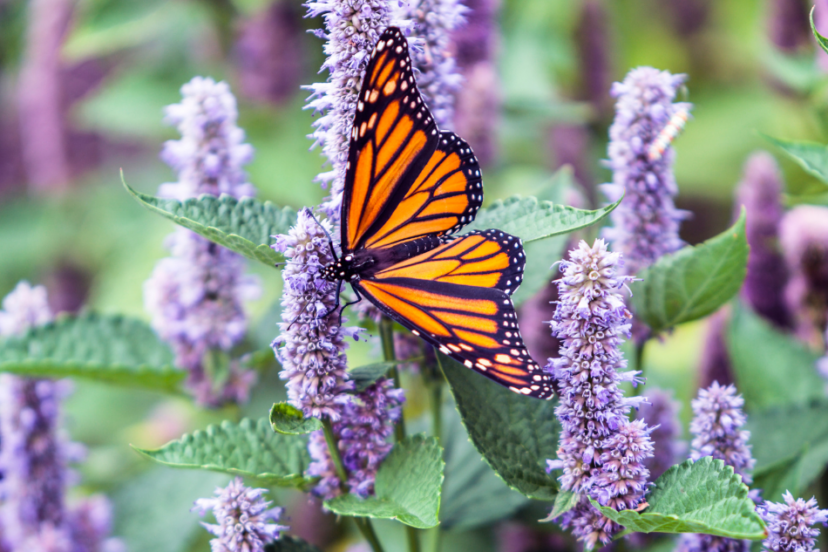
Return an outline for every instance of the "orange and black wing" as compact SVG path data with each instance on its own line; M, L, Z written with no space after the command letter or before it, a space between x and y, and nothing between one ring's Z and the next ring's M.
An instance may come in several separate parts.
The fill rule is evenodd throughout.
M468 144L454 134L438 129L416 86L407 43L398 28L389 28L380 37L367 67L356 110L350 138L348 163L345 178L341 224L341 241L344 252L364 248L383 248L428 235L441 235L454 232L473 219L482 202L482 184L479 165Z
M516 392L548 400L554 393L550 376L530 356L520 334L515 310L509 296L521 279L525 259L518 239L495 230L459 237L426 253L411 258L354 283L355 287L388 316L456 360Z

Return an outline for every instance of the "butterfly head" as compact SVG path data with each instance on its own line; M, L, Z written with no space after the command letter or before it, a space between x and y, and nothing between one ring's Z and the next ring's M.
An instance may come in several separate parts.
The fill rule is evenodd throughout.
M354 255L348 254L321 268L320 274L323 279L334 282L341 281L354 281L360 278L354 266Z

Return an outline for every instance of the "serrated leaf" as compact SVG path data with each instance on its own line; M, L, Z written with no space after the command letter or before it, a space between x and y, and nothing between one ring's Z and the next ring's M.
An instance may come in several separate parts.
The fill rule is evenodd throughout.
M699 319L715 311L732 298L739 290L745 277L749 249L745 234L745 209L733 227L697 246L688 246L672 254L664 256L651 266L636 275L642 280L631 284L632 294L631 301L635 314L656 333L667 330L681 323Z
M546 473L546 459L557 459L558 437L561 428L554 412L556 401L544 401L519 395L448 358L439 354L441 366L453 392L461 418L474 445L492 469L512 488L528 497L549 501L554 500L559 488L555 477Z
M321 421L317 418L305 418L303 412L297 408L287 403L275 403L271 409L269 419L273 430L280 434L289 435L301 435L308 434L314 431L322 429Z
M391 452L382 463L376 475L374 496L363 499L351 494L343 495L325 502L325 506L333 512L341 515L387 519L395 519L407 525L418 528L429 528L438 525L438 518L441 496L441 487L444 475L444 463L442 457L442 449L435 438L415 434L396 444Z
M462 530L494 522L510 515L528 502L527 498L507 486L492 470L473 446L454 406L450 401L444 404L442 416L443 426L441 441L445 448L444 457L446 464L440 518L441 528Z
M646 499L649 506L641 513L631 510L617 511L611 508L599 506L595 501L590 500L604 515L621 525L628 531L647 533L701 533L737 539L762 539L765 535L765 525L755 511L755 504L748 496L748 489L730 466L725 466L721 460L706 457L694 462L690 460L670 468L655 482L655 486Z
M83 378L131 387L140 387L157 391L176 392L187 373L173 366L173 355L166 343L162 342L148 325L141 321L118 316L111 316L88 313L75 317L62 317L54 322L32 329L23 336L0 340L0 371L34 377L66 377Z
M393 367L412 362L417 362L422 359L407 359L403 361L397 360L379 362L352 368L347 371L350 378L355 384L355 391L360 392L365 390L380 378L384 376Z
M775 145L789 157L801 166L804 170L824 183L828 183L828 148L823 144L813 142L784 140L763 135L767 140Z
M221 425L211 425L205 430L186 435L155 450L134 449L154 461L173 467L207 470L253 478L263 485L289 486L303 488L312 483L313 479L305 477L304 473L310 463L306 437L282 435L273 431L267 418L262 418L257 421L246 419L237 424L225 420Z
M289 207L280 208L269 202L261 202L252 198L237 199L226 195L218 197L205 194L198 198L181 201L158 198L137 192L123 181L124 188L139 202L148 209L226 248L234 251L250 259L259 261L270 266L283 261L282 255L273 250L270 245L273 241L271 236L287 232L296 223L297 213Z
M828 38L827 38L820 34L816 28L814 17L815 10L815 6L811 8L810 17L810 22L812 31L814 35L819 46L828 54Z
M495 228L522 239L525 244L533 241L571 232L591 225L601 220L620 204L621 200L600 209L592 211L579 209L546 201L540 201L534 197L513 196L504 200L498 200L489 207L479 211L474 221L467 226L465 230L481 230Z
M319 548L297 537L283 534L278 540L265 545L264 552L322 552Z
M548 516L540 521L543 522L547 522L552 521L575 507L581 499L581 495L570 491L561 490L556 497L553 507Z
M815 364L818 356L793 338L778 331L746 307L736 304L733 309L726 336L726 343L739 390L745 400L746 408L751 411L776 405L804 404L824 397L825 381L816 373Z

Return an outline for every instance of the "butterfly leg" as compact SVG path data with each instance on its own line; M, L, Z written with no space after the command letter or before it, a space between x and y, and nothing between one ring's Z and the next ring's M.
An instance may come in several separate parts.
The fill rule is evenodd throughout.
M362 300L362 297L356 288L352 284L352 290L356 296L356 300L348 302L344 305L340 311L339 316L339 324L341 327L342 321L342 314L347 307L351 305L355 304Z

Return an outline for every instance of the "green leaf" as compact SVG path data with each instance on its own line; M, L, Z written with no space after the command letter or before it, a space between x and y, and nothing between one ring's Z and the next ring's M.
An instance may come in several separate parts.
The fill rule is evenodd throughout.
M801 166L804 170L824 183L828 183L828 149L825 145L813 142L784 140L764 135L763 136Z
M648 507L642 514L632 510L619 511L593 503L603 514L626 528L626 532L701 533L737 539L762 539L765 535L765 525L755 511L755 504L748 496L748 489L730 466L725 466L721 460L706 457L694 462L690 460L670 468L655 482L655 486L647 497Z
M699 319L717 310L738 292L746 275L746 266L749 249L745 234L745 209L733 227L697 246L688 246L672 254L666 255L636 276L642 280L632 284L632 305L636 315L657 333L667 330L681 323Z
M442 449L435 438L422 435L414 435L395 445L393 449L380 466L375 479L375 496L363 499L351 494L343 495L325 502L327 508L340 515L386 519L396 519L407 525L418 528L429 528L438 525L442 483L444 475L444 463L442 457Z
M272 242L271 236L287 232L296 222L297 213L289 207L280 208L269 202L261 202L252 198L244 198L240 200L224 195L217 197L205 194L196 199L188 199L183 202L146 195L134 190L123 181L124 187L136 200L148 209L182 226L191 230L216 243L249 258L271 266L284 260L282 255L274 251L270 246Z
M534 197L513 196L504 200L498 200L489 207L479 211L474 221L465 228L469 230L482 230L494 228L521 238L525 244L533 241L571 232L591 225L601 220L620 204L621 200L600 209L592 211L579 209L546 201L540 201Z
M355 383L357 393L363 391L387 373L390 369L400 365L412 362L419 362L423 358L407 359L403 361L398 360L378 362L349 369L348 374Z
M554 500L559 489L555 477L546 473L546 460L556 458L560 428L558 421L554 414L555 401L544 401L520 395L438 353L443 371L450 385L463 422L474 445L492 469L512 488L526 496L542 500Z
M448 401L443 407L442 417L443 425L441 440L445 448L444 458L446 463L443 496L440 513L440 524L442 529L455 529L460 530L491 523L509 516L528 502L527 498L510 488L491 470L471 443L455 407Z
M180 383L187 374L173 366L173 354L167 345L159 339L150 327L141 321L122 317L88 313L75 317L62 317L54 322L32 329L23 336L0 340L0 371L34 377L68 377L83 378L131 387L137 387L166 392L178 392Z
M750 411L776 405L805 404L824 397L825 382L816 371L815 364L818 356L793 338L776 330L769 324L747 308L736 304L733 309L726 335L727 347L739 389L745 400L746 408ZM791 453L798 449L787 449L786 453Z
M795 496L799 496L801 485L801 478L805 455L807 448L792 457L779 463L758 476L754 476L753 488L762 490L762 495L765 500L779 502L785 491L789 491Z
M304 435L323 428L321 422L317 417L305 418L303 412L297 408L287 403L275 403L271 409L269 418L273 430L280 434L289 435Z
M817 31L814 18L815 6L811 8L810 17L810 22L812 31L814 35L819 46L828 54L828 39L822 35Z
M278 540L264 546L264 552L322 552L319 548L297 537L282 534Z
M289 486L303 488L312 483L304 474L310 462L306 439L300 436L286 436L273 431L267 418L261 418L257 422L246 418L237 424L225 421L220 425L211 425L205 430L186 435L155 450L134 449L138 452L159 463L175 467L208 470L254 478L262 485Z
M581 499L581 495L570 491L561 490L557 496L556 496L553 508L549 515L541 521L546 522L554 520L563 514L575 507Z

